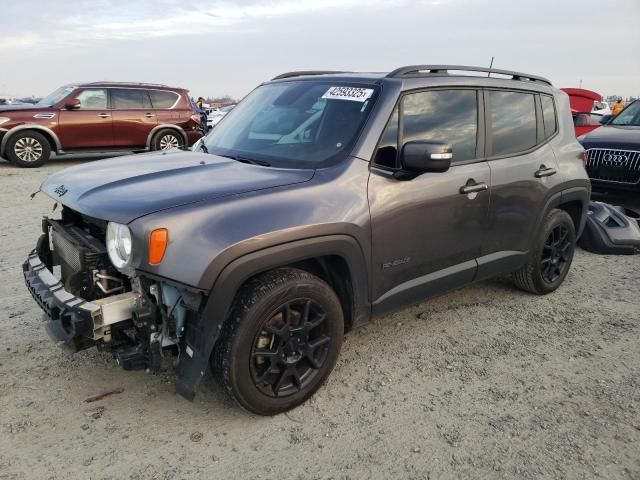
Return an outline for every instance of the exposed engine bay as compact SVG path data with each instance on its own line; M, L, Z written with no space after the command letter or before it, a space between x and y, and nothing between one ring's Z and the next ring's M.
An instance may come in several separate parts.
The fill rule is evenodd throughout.
M162 280L156 280L140 276L132 271L130 276L115 268L110 260L105 242L107 222L87 217L64 207L61 219L43 218L43 234L24 268L38 272L38 280L48 286L51 292L59 291L61 298L41 296L44 289L31 288L32 294L55 324L55 334L72 352L96 346L99 350L111 352L123 368L159 371L163 366L168 355L173 357L174 364L178 363L181 349L185 347L184 337L187 320L191 315L195 322L201 299L201 294Z

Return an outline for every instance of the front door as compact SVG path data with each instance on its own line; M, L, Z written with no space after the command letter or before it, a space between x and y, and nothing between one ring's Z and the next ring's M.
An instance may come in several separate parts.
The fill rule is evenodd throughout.
M84 88L73 97L80 101L78 108L72 110L62 109L59 116L59 137L63 150L112 148L113 142L113 133L111 112L108 108L107 93L106 89L98 88Z
M158 123L157 114L152 108L148 92L147 90L131 88L110 88L112 113L113 117L114 141L115 146L121 148L145 148L150 133Z
M556 111L553 98L547 95L504 90L488 90L484 92L487 122L486 153L491 171L491 206L488 223L488 230L479 261L479 278L491 277L496 273L515 269L524 262L537 234L536 223L558 181L556 158L552 147L553 139L558 131Z
M482 157L483 142L477 90L471 89L451 89L447 90L428 90L404 95L396 112L392 116L380 142L373 164L368 189L372 227L372 275L374 313L378 314L473 280L485 233L489 202L490 184L489 167ZM453 162L448 171L441 173L424 173L410 180L399 180L390 175L398 167L399 145L418 140L450 143L453 148ZM464 194L462 188L469 185L486 186L485 190Z

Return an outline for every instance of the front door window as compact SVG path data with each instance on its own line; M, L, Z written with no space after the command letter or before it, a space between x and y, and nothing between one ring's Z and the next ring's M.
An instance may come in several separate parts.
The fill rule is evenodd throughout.
M107 110L107 95L106 90L102 89L85 89L78 94L75 98L80 100L80 104L79 109L86 110Z

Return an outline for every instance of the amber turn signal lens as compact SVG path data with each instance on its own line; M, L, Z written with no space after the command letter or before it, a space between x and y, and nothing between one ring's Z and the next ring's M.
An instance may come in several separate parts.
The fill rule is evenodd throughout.
M150 236L149 245L149 264L154 265L160 264L162 262L166 249L168 242L168 229L163 228L153 230Z

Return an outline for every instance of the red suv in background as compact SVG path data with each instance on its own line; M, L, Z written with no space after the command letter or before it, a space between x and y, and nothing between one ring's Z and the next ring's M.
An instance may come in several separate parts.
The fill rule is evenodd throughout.
M200 116L195 112L187 90L152 84L130 83L98 82L63 86L34 105L12 105L0 107L0 155L19 167L38 167L49 159L52 151L59 155L67 153L164 150L191 145L203 135Z

